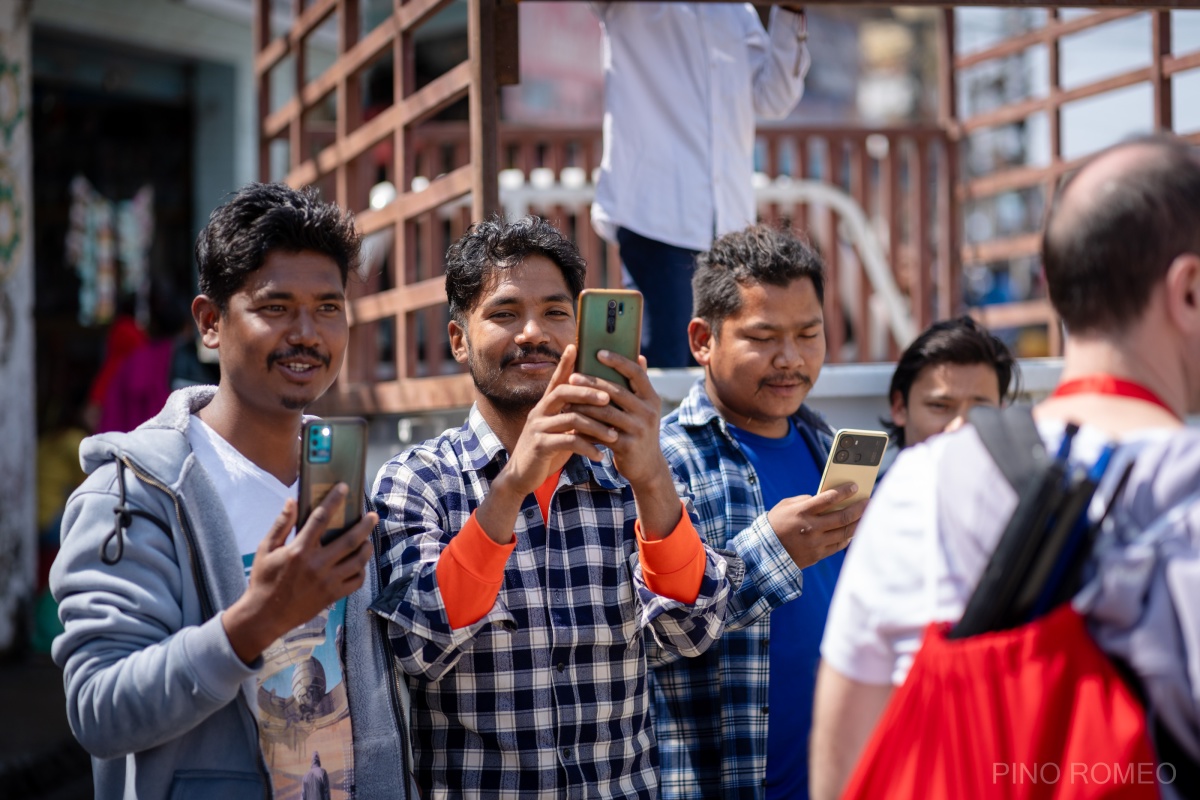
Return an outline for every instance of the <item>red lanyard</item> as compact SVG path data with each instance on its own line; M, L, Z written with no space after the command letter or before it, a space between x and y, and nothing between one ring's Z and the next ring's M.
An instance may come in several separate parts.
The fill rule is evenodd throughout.
M1140 400L1159 406L1178 419L1178 414L1172 409L1155 393L1141 384L1119 378L1109 374L1100 373L1082 377L1062 383L1052 392L1051 397L1060 397L1081 394L1097 394L1123 397Z

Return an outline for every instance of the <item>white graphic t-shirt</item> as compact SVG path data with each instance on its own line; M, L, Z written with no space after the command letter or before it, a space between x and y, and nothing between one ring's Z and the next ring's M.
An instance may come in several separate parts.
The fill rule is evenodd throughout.
M263 655L264 667L259 676L258 705L260 741L271 775L275 797L280 800L341 799L354 797L352 736L341 657L345 599L328 607L316 618L279 639ZM187 436L199 462L222 498L243 558L243 565L248 578L258 545L271 528L287 499L297 497L297 484L287 486L245 457L198 417L193 414Z

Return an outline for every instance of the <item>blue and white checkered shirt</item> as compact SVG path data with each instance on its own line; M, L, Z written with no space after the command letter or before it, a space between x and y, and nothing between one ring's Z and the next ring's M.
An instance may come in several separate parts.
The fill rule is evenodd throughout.
M503 584L494 607L480 621L455 631L449 626L435 573L440 554L482 502L508 455L475 407L464 426L406 451L383 466L374 486L374 504L382 520L377 557L385 588L371 609L389 620L393 651L409 678L417 781L426 798L656 798L657 757L650 711L647 653L658 660L664 652L691 658L705 651L721 635L729 590L725 559L709 550L698 599L690 606L652 593L644 583L634 532L636 512L632 490L614 468L609 452L601 464L574 455L563 469L544 524L534 495L527 496L515 526L516 546L506 565Z
M802 575L768 524L758 476L709 398L702 379L696 383L679 407L661 422L662 449L677 479L688 484L701 522L696 527L709 547L732 550L745 564L745 577L730 598L725 632L719 643L698 658L675 660L654 670L652 688L661 762L661 794L664 800L763 798L767 756L770 610L801 596ZM832 443L832 430L819 416L802 406L792 420L814 455L824 463ZM796 742L798 753L808 745Z

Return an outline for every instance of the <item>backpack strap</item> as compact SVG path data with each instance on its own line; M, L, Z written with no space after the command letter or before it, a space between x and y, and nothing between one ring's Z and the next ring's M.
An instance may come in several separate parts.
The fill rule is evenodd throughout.
M1056 461L1048 458L1029 406L1021 405L1002 410L980 406L971 410L969 417L987 451L1017 495L1018 502L974 590L967 601L961 618L948 634L948 638L957 639L1012 627L1020 618L1015 609L1017 599L1024 589L1031 566L1036 562L1042 542L1040 537L1030 533L1044 531L1062 499L1063 467Z
M976 406L969 411L969 421L976 430L983 444L1011 487L1020 495L1028 482L1044 464L1046 457L1045 448L1033 418L1031 405L1022 404L1010 406L1003 410L988 406Z

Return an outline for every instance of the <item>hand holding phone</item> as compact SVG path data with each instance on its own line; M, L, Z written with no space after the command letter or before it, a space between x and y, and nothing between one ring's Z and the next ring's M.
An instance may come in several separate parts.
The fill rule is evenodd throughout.
M618 385L629 387L629 381L615 369L600 362L596 354L601 350L608 350L621 355L636 363L640 352L643 298L641 292L629 290L588 290L582 291L578 299L577 320L577 357L575 371L607 380Z
M875 484L888 441L888 435L880 431L842 429L837 432L821 480L818 493L847 484L856 484L858 488L853 495L832 505L830 511L840 510L855 502L869 498Z
M298 498L298 515L297 530L303 526L312 512L336 484L343 481L349 488L344 500L332 510L328 526L320 538L321 544L328 544L359 521L362 514L366 443L366 422L363 418L343 418L311 419L304 422L301 433L301 455Z

